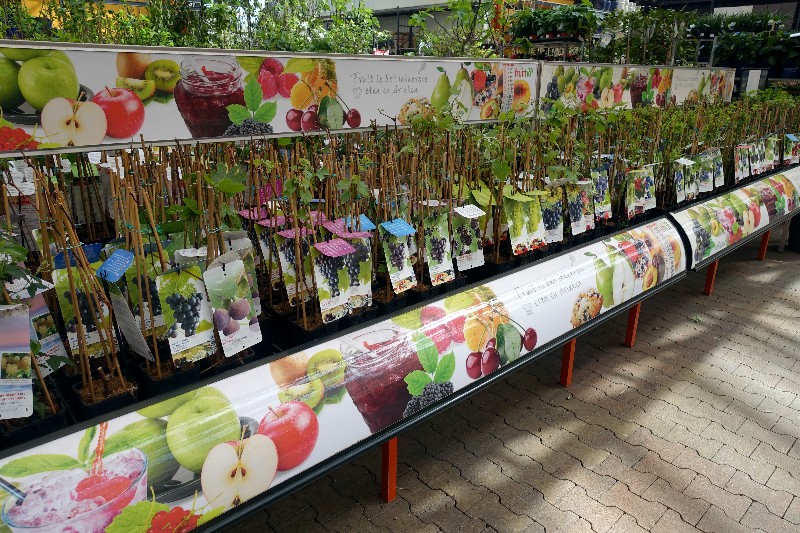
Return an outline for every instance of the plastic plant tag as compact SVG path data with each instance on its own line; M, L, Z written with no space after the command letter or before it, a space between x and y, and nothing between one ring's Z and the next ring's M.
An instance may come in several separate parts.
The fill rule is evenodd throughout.
M766 151L763 139L751 144L748 148L750 163L751 175L759 175L764 172L765 164L765 151Z
M28 298L46 291L53 288L53 284L30 274L24 267L21 263L15 274L10 281L4 281L4 287L12 301Z
M776 165L775 158L777 151L778 153L776 138L772 135L762 139L764 146L764 160L762 164L762 172L768 172L774 169Z
M143 319L146 330L163 327L165 324L162 309L162 302L158 294L156 278L161 274L163 270L156 254L145 254L143 263L136 267L129 269L125 275L131 309L137 324L141 325ZM152 303L152 317L151 314L150 303Z
M611 200L608 176L608 171L604 169L591 170L591 178L594 184L594 215L596 221L606 220L611 218L612 211L611 206Z
M250 220L260 220L265 219L270 215L266 208L259 206L255 206L245 209L239 210L238 214L244 218Z
M364 232L368 232L376 230L376 226L366 215L362 214L358 218L358 224L350 216L346 217L345 222L350 231L355 232L359 231Z
M585 217L585 212L591 211L591 200L586 188L578 184L571 183L566 185L567 208L571 230L573 236L580 235L586 231L594 228L594 220L592 216L588 222Z
M691 172L691 165L686 164L687 159L682 158L675 161L673 165L673 180L676 196L676 202L680 203L686 200L686 196L685 185L686 181L685 177Z
M203 274L210 303L214 313L213 318L214 325L218 332L223 351L226 357L231 357L262 341L262 337L251 296L251 288L248 282L246 269L243 261L237 260L226 264L224 268L210 268Z
M342 318L350 312L349 299L350 280L347 272L346 257L355 253L355 248L345 241L337 238L330 241L315 244L311 250L311 254L314 267L314 273L322 318L323 323L329 323Z
M354 253L344 256L345 264L350 287L348 291L350 309L372 306L372 247L370 238L366 237L348 238L347 242L355 249ZM355 232L354 234L363 234L368 232Z
M458 270L463 271L482 266L485 261L481 239L479 218L475 217L473 218L461 215L460 208L453 209L456 213L452 220L453 234L453 240L452 244ZM476 208L463 210L469 214L473 214L484 211L474 206L466 206Z
M109 282L116 283L125 273L132 264L134 259L134 254L125 250L118 249L114 251L108 259L101 264L96 273L99 278Z
M30 317L28 305L17 304L15 305L0 305L0 367L0 419L21 418L31 416L33 412L32 366L33 363L30 346Z
M546 194L539 196L542 214L542 220L544 224L545 234L544 238L546 243L555 243L563 241L564 232L563 201L564 191L559 185L555 187L549 187L544 190Z
M751 175L749 154L750 154L749 146L745 145L737 145L734 151L735 169L734 174L736 183L750 176Z
M685 177L686 183L684 187L687 200L691 201L697 198L699 194L699 185L700 169L695 165L687 168Z
M717 188L723 187L725 183L725 178L721 150L718 148L710 148L705 152L712 168L713 173L714 187Z
M503 211L507 222L512 251L516 256L543 247L545 243L545 229L542 219L541 204L538 196L515 195L512 197L506 197L503 202Z
M311 262L308 238L304 236L299 239L300 269L303 275L297 275L297 245L295 237L296 233L294 228L275 233L274 238L280 264L282 278L290 305L294 306L298 297L298 293L302 294L303 301L308 301L311 297L313 269ZM308 231L301 231L299 235L306 235Z
M403 237L415 234L416 232L415 228L406 221L399 218L381 223L381 229L395 237Z
M783 143L783 163L786 165L797 163L796 157L800 153L797 148L800 144L800 140L795 134L787 133Z
M212 355L216 350L212 320L212 312L208 301L200 267L196 265L170 270L156 278L159 296L164 305L163 311L169 347L174 361L196 361Z
M30 307L31 339L40 342L40 349L36 357L43 378L57 370L68 361L68 355L58 331L53 317L43 296L39 294L23 302Z
M469 219L477 219L486 214L486 211L477 206L473 204L466 204L466 205L454 208L453 211L460 216Z
M281 274L278 254L274 239L270 239L270 234L264 226L256 225L254 228L263 259L263 261L266 265L266 269L270 274L270 282L273 288L277 288L280 283L281 278Z
M282 216L276 216L269 218L265 218L256 222L259 225L263 227L274 228L278 228L284 226L286 223L286 217Z
M259 189L259 203L264 204L277 196L282 196L283 192L283 184L281 180L276 180L276 186L273 190L272 184L267 184Z
M109 296L110 301L113 308L117 324L121 333L126 340L131 351L151 361L156 361L140 328L139 323L134 317L126 299L118 290L111 290Z
M714 187L713 162L709 158L707 153L703 152L696 157L696 165L694 169L699 173L699 192L701 193L713 191Z
M453 264L451 246L449 238L448 221L447 213L439 214L424 219L425 257L428 267L429 275L432 286L437 286L455 279L455 273Z
M405 236L398 237L389 232L384 225L389 223L382 223L380 227L380 231L382 239L382 245L392 287L395 293L399 294L415 286L417 283L416 277L411 264L408 240Z
M239 259L244 263L247 274L247 280L251 288L251 296L256 316L261 315L261 307L260 298L257 281L257 274L254 250L251 243L249 247L235 249L216 258L208 267L208 269L217 268ZM243 239L249 243L249 239Z
M102 244L98 243L93 243L95 244L83 245L82 247L86 260L90 263L95 263L101 260ZM63 269L66 265L63 252L59 252L54 258L54 269ZM72 267L76 265L76 260L73 253L70 250L69 254Z

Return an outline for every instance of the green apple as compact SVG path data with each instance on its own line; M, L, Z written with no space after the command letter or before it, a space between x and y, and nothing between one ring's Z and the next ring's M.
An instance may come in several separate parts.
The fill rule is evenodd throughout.
M170 450L180 464L192 472L199 473L210 450L220 443L241 439L241 426L237 415L228 401L218 397L200 397L191 400L179 407L169 416L166 434Z
M44 49L18 48L2 47L0 51L4 56L11 60L18 61L27 61L34 58L47 55L50 50Z
M147 472L147 478L149 486L158 486L171 479L179 469L179 465L169 448L166 435L167 422L160 419L143 419L126 426L118 432L113 434L106 440L105 451L107 455L134 448L139 448L148 458Z
M24 63L19 72L19 87L23 95L30 105L41 111L50 100L60 97L68 99L77 99L79 91L79 84L77 76L73 67L62 60L55 57L36 57Z
M20 68L17 63L4 57L0 57L0 109L5 110L13 109L23 103L25 100L19 88L18 81L18 75Z
M192 391L187 393L174 397L138 410L137 413L147 418L161 418L171 414L179 407L188 401L194 398L198 391Z
M50 50L46 55L46 57L52 57L60 60L70 65L74 70L74 65L71 59L67 55L64 51L58 50Z
M196 391L196 395L195 398L219 398L224 400L230 403L228 398L218 389L214 387L210 386L204 386Z

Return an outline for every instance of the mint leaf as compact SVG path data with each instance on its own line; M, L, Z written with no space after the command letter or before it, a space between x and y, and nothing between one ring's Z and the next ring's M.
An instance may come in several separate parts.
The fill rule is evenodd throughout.
M229 118L234 124L241 125L246 119L251 118L251 114L246 107L238 104L232 104L227 106L228 114Z
M162 511L169 512L171 506L153 501L146 500L126 507L114 519L107 527L104 531L107 533L146 533L152 525L153 518L157 513Z
M413 396L419 396L426 385L432 382L430 375L420 370L415 370L405 377L404 380L407 384L409 393Z
M413 330L417 330L422 327L421 314L421 309L416 309L395 317L391 319L395 324L406 329Z
M57 454L38 454L27 456L12 460L0 467L0 476L15 478L19 478L45 472L81 468L83 464L70 456Z
M417 354L425 372L432 374L434 373L437 367L439 357L437 347L431 338L424 334L416 334L414 338Z
M255 79L251 79L246 85L244 91L244 97L247 110L254 112L258 109L263 99L263 91L259 82Z
M454 354L452 351L444 356L443 355L438 364L434 376L434 381L437 383L443 383L449 381L454 374L456 363Z
M263 102L258 108L255 112L254 119L258 122L266 123L270 123L274 118L276 114L277 108L277 102Z
M237 56L236 59L242 69L251 74L254 74L258 72L265 58L261 57L249 56Z
M314 68L314 60L309 58L290 58L285 65L284 72L291 73L302 73L311 72Z
M87 428L79 442L78 451L78 459L81 463L86 464L90 456L90 447L97 431L97 426L92 426Z

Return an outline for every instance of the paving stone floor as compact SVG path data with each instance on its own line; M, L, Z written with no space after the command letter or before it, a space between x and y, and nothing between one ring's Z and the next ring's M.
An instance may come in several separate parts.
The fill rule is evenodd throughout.
M601 329L578 339L573 386L566 390L558 385L560 354L552 354L400 436L399 497L389 505L379 500L380 449L374 449L305 488L248 517L229 531L312 532L316 531L391 532L661 532L800 532L800 254L777 254L773 245L765 262L754 261L756 249L750 245L720 262L715 293L709 298L702 294L705 271L643 303L637 344L632 350L621 346L626 318L620 316Z

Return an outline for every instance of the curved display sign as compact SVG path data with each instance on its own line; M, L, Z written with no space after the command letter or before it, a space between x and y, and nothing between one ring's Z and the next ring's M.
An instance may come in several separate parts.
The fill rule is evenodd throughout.
M661 218L353 332L194 390L0 460L0 475L28 494L20 504L14 496L4 496L1 520L14 531L49 530L50 526L88 533L105 531L130 533L170 530L183 523L186 531L226 512L378 433L471 385L532 352L543 353L546 345L594 322L685 271L685 252L677 229L665 218Z
M675 104L694 103L703 100L718 102L730 102L732 97L735 69L712 68L664 67L655 66L561 63L542 62L540 98L554 100L583 107L608 108L623 105L627 107L662 107ZM544 106L550 105L545 101Z
M384 56L276 55L253 51L229 51L96 47L82 49L66 47L42 48L53 44L0 41L0 50L16 75L1 79L0 104L4 116L0 124L0 152L74 146L96 146L145 141L156 142L227 137L245 138L273 133L300 134L323 130L340 131L369 126L373 120L379 125L409 124L414 118L447 109L464 122L496 119L501 111L515 110L519 115L532 111L538 85L538 61L481 61Z
M687 236L691 247L690 268L694 268L754 233L776 223L798 208L798 190L800 190L800 167L774 174L737 189L669 215L681 226Z

